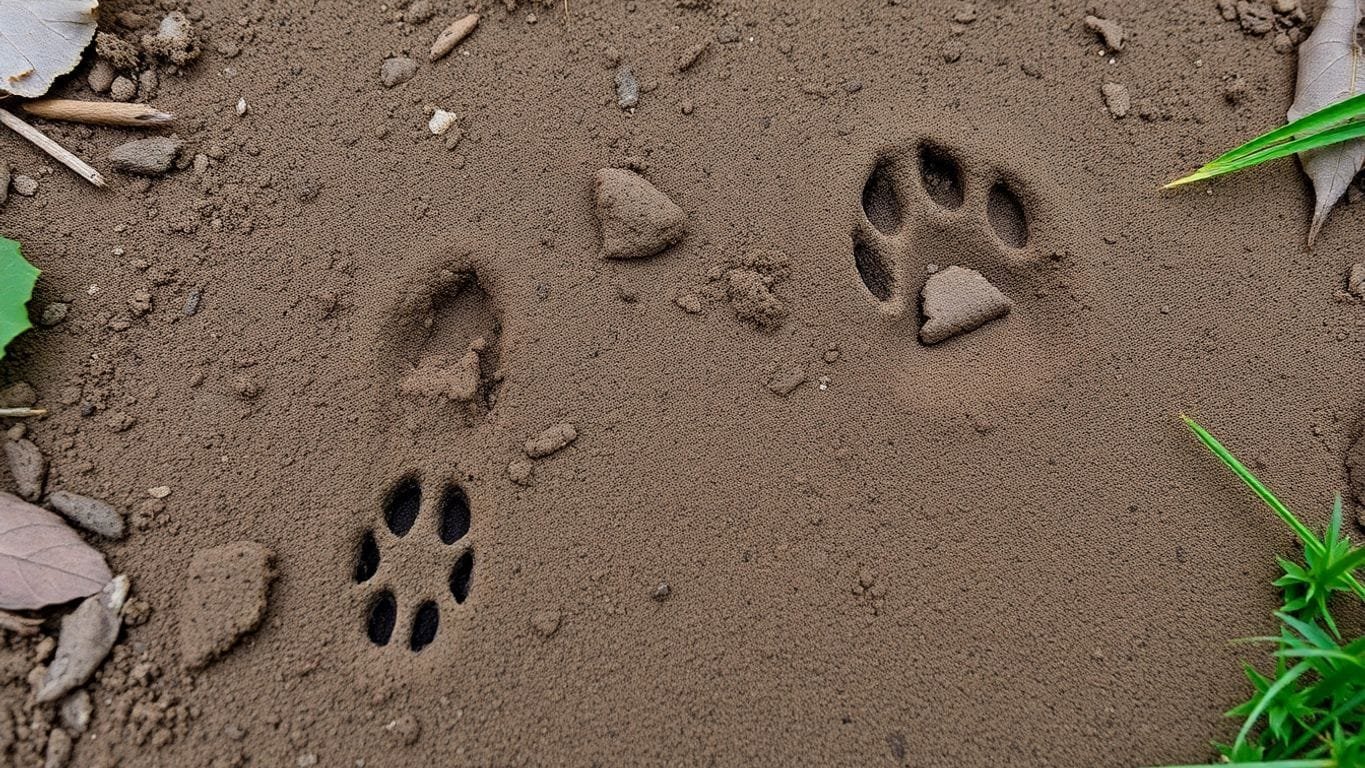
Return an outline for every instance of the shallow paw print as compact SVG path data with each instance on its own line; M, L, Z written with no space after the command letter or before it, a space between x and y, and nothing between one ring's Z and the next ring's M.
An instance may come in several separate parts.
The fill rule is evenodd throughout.
M430 499L419 476L409 474L398 481L386 494L382 503L383 527L365 531L360 540L353 573L353 582L367 591L368 597L364 604L363 627L366 637L376 646L387 646L397 637L406 637L407 648L416 653L435 642L441 629L443 615L450 619L469 598L474 576L475 551L468 538L473 518L470 501L463 487L454 481L439 484L439 494Z
M1061 212L1060 192L1045 182L1026 181L979 150L964 149L944 141L924 138L875 154L864 174L851 233L852 267L867 300L887 322L890 338L904 341L892 347L900 358L911 362L922 388L933 379L922 374L972 375L1013 388L1021 382L1046 379L1046 368L1055 364L1078 315L1071 253L1076 228Z

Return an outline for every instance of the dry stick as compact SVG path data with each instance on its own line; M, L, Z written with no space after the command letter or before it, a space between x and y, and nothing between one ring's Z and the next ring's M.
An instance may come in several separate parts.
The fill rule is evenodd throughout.
M136 127L164 125L173 121L175 116L148 105L116 102L100 102L50 98L22 103L21 109L31 115L42 118L92 124Z
M6 109L0 108L0 123L10 128L40 148L97 187L105 187L105 180L95 169L48 137L40 131L22 120Z
M38 417L45 416L48 412L44 409L39 409L23 407L17 407L13 408L0 408L0 418L15 418Z

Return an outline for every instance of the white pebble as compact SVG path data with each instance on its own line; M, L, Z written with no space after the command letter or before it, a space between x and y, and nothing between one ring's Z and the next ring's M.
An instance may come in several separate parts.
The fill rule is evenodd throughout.
M428 127L432 134L437 135L443 135L449 131L457 123L457 117L455 113L446 111L441 109L435 109L428 123Z

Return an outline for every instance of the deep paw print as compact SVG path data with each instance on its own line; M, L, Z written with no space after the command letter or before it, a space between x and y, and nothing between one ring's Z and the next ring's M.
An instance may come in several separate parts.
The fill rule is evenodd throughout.
M426 493L421 478L414 474L405 476L387 491L382 503L383 527L366 531L361 537L353 573L354 584L370 593L364 604L363 629L370 642L377 646L387 646L396 638L406 638L406 646L413 652L421 651L438 639L444 614L448 622L468 601L474 578L475 550L468 540L473 516L469 498L461 484L449 481L436 484L437 494Z
M1054 378L1059 362L1068 359L1083 307L1073 255L1078 249L1090 253L1087 237L1076 224L1076 206L1038 170L1023 174L995 161L989 151L934 138L919 138L872 154L859 180L860 190L851 231L851 263L866 301L886 322L882 348L900 360L907 379L923 393L936 382L972 377L987 394L1018 390Z
M888 153L879 158L866 179L861 196L861 216L852 231L854 266L870 296L892 317L914 315L919 322L918 338L926 344L940 343L1010 314L1016 303L996 284L1027 287L1029 273L1037 269L1044 258L1032 247L1031 222L1014 180L988 164L965 165L952 151L925 139L909 150Z

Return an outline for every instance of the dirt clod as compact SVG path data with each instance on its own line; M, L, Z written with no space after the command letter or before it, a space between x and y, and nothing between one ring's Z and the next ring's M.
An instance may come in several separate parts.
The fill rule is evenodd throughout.
M1121 119L1127 115L1131 107L1131 97L1127 88L1121 84L1113 83L1104 83L1101 88L1106 108L1114 118Z
M1114 20L1093 16L1085 16L1084 21L1086 28L1098 35L1109 50L1118 52L1123 49L1126 35L1124 28L1120 23Z
M109 159L113 168L123 172L145 176L160 176L170 171L183 144L179 139L167 137L155 137L128 142L117 147L110 152Z
M561 423L548 428L537 436L527 440L524 445L524 450L527 456L532 459L537 459L549 456L565 448L576 440L578 436L575 426L570 423Z
M273 579L272 554L266 547L251 541L240 541L197 552L190 562L184 598L179 610L181 661L188 669L200 668L227 652L243 635L255 630L265 616L270 583Z
M172 11L161 20L156 34L143 36L141 40L143 49L152 56L182 67L199 57L201 51L198 33L188 18L180 11Z
M979 272L958 266L950 266L929 276L922 291L922 310L925 320L920 332L920 339L927 344L935 344L975 329L990 321L1008 314L1014 304Z
M380 76L382 84L387 88L393 88L412 79L418 70L418 63L413 59L405 57L392 57L384 60L381 66Z

